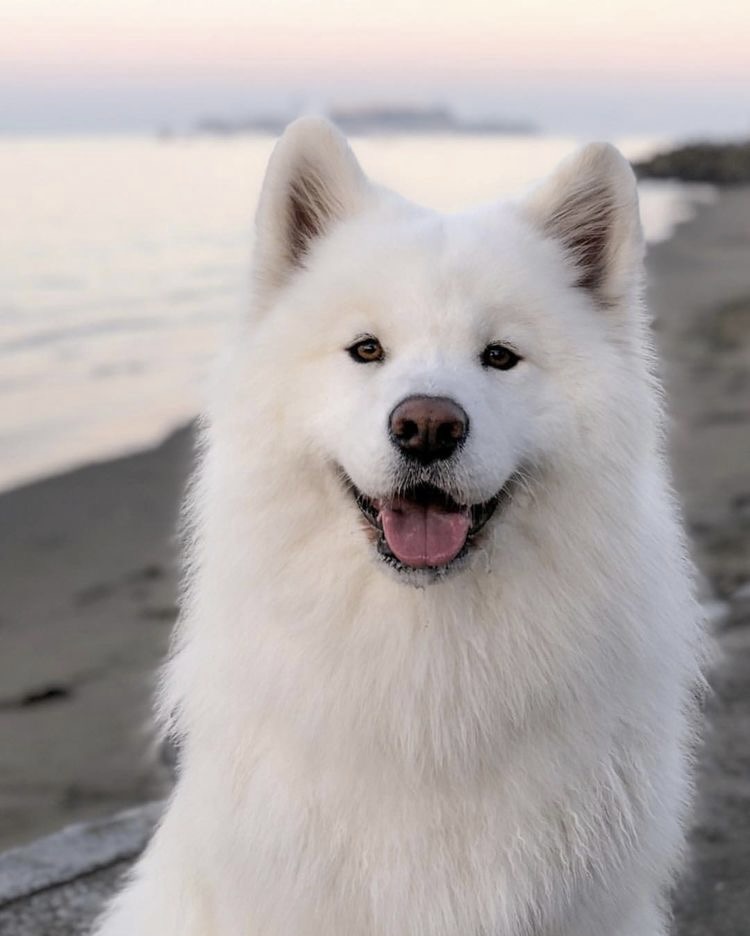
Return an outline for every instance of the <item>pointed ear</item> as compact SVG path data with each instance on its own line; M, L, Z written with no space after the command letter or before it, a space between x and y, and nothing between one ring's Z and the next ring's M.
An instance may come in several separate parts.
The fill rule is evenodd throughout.
M619 151L609 144L590 144L566 161L525 200L522 209L539 231L562 244L573 267L576 285L589 291L601 306L620 304L639 283L642 273L644 247L641 229L635 176L629 164Z
M364 204L368 183L345 138L331 123L319 118L302 118L290 124L276 145L270 159L260 197L256 220L255 269L261 291L278 289L304 263L314 241L326 235L340 221L357 213Z

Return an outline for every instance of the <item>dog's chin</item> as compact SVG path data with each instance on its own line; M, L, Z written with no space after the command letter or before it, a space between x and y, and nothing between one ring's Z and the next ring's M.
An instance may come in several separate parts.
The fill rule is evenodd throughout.
M357 487L342 470L343 482L362 518L366 521L365 533L379 562L406 584L422 587L444 579L467 568L473 552L480 546L487 527L505 510L511 499L515 474L489 500L471 504L461 504L442 488L430 483L422 483L400 489L390 497L371 497Z

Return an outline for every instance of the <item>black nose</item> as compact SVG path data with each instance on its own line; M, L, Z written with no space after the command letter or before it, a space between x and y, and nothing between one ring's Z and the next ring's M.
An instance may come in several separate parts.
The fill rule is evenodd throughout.
M396 406L390 416L390 432L392 440L405 455L425 463L450 457L466 438L469 427L468 416L458 404L448 398L424 396L414 396L406 399Z

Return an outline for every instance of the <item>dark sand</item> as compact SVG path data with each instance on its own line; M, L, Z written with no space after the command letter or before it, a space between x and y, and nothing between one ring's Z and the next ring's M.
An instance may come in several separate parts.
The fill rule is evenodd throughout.
M650 254L650 300L656 317L657 339L672 419L671 447L675 481L683 502L696 560L706 579L706 595L728 603L727 614L716 619L717 664L709 676L712 692L707 705L708 727L699 765L699 798L692 837L692 867L683 880L676 901L679 936L748 936L750 932L750 582L750 190L726 190L719 201Z
M154 669L164 654L175 617L176 555L175 529L179 502L191 455L190 435L184 430L153 451L88 467L0 495L0 849L54 830L71 821L93 817L164 795L170 776L152 743L148 726Z
M176 568L175 519L192 452L187 429L149 452L92 466L0 495L0 849L52 831L71 821L99 816L165 794L171 777L147 729L154 671L165 651L175 614ZM720 599L729 613L718 624L719 645L725 657L712 676L711 726L701 758L700 799L694 835L694 870L682 887L678 901L681 936L746 936L750 931L750 594L750 274L750 190L729 191L649 255L650 293L672 418L672 447L675 476L709 599Z

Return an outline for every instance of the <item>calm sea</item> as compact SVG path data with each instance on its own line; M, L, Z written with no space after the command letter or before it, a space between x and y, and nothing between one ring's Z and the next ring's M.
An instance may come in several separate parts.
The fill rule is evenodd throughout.
M199 411L204 375L227 324L246 303L253 209L273 140L259 137L162 141L145 138L0 140L0 489L83 464L151 445ZM545 173L582 141L547 137L418 137L354 140L354 147L368 173L417 201L446 211L514 193ZM695 201L710 197L710 192L666 184L644 184L641 192L646 237L652 242L668 237L675 223L689 217ZM638 158L666 141L616 140L628 157Z

